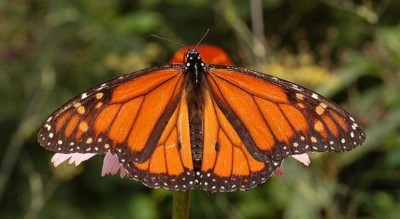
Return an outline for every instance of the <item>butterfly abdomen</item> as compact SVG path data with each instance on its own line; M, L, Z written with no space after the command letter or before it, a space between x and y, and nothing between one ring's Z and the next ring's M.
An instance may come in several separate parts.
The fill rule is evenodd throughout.
M190 132L191 151L192 153L193 165L195 170L199 170L201 168L201 164L203 151L203 129L202 116L195 109L191 108L189 110Z

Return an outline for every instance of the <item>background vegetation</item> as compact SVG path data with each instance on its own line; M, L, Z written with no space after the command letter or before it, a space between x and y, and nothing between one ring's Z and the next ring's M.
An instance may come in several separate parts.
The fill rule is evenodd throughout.
M0 6L0 218L168 218L171 213L171 191L149 189L136 182L114 176L100 177L102 158L92 159L77 168L69 165L53 168L49 161L52 154L39 146L36 139L38 129L46 117L61 104L88 88L111 78L146 67L165 63L180 46L149 37L153 33L181 43L196 44L208 27L212 30L203 42L220 46L229 52L237 65L244 66L291 80L313 89L341 104L361 121L367 132L367 142L357 150L341 154L312 154L312 166L307 168L289 159L285 160L286 174L280 177L273 177L266 183L249 192L211 194L196 190L192 192L190 218L399 218L400 208L400 0L311 0L307 1L267 0L260 1L206 0L202 1L158 0L135 1L25 0L12 1L2 0Z

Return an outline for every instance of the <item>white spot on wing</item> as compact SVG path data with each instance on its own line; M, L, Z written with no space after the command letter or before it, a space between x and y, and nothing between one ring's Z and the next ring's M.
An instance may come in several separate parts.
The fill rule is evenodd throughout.
M317 94L313 93L312 93L311 97L315 99L318 99L319 98Z

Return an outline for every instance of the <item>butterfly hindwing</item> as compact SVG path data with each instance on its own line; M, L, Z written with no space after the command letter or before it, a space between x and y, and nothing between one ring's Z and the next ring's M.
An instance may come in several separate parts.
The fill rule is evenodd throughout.
M173 67L153 68L133 73L105 83L93 88L74 98L52 114L43 126L39 133L40 144L49 149L61 153L96 153L103 154L110 150L117 155L119 161L126 169L130 177L150 187L160 187L175 190L187 190L195 187L190 142L188 107L182 89L184 77L180 64Z
M194 177L190 142L188 108L187 109L186 95L183 94L178 105L174 110L173 114L164 128L155 148L150 154L149 158L144 162L140 163L128 162L124 163L125 168L129 171L129 173L132 178L141 182L147 186L153 188L166 188L172 190L188 190L194 188L196 185Z
M364 133L351 116L331 101L298 85L261 73L246 69L224 66L216 66L210 65L208 69L207 79L213 96L220 104L225 114L232 112L240 121L229 120L240 136L250 136L259 151L265 155L264 159L269 157L276 160L295 154L299 154L311 151L343 151L350 150L359 145L365 140ZM251 144L246 146L251 148L255 146Z
M200 188L204 190L213 192L220 191L225 191L248 190L253 188L257 185L266 181L271 175L277 166L280 165L281 161L273 161L270 159L262 161L255 159L253 154L250 153L239 136L218 105L213 99L207 90L204 113L204 143L202 164L200 173L196 175L199 181Z

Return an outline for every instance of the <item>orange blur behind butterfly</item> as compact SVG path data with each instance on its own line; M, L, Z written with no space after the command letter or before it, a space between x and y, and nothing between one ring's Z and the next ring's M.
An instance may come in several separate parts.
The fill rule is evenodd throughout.
M187 48L183 48L177 51L172 58L169 63L184 63L184 57L187 52L188 52L188 48L196 48L198 52L202 55L202 58L204 62L209 64L224 65L229 65L229 66L233 65L233 64L230 58L224 50L218 47L210 45L204 44L202 44L197 46L191 45Z

